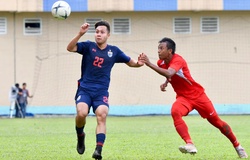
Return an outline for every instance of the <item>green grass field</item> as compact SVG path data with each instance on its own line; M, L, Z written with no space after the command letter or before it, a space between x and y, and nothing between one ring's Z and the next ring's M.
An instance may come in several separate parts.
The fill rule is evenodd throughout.
M210 125L207 121L197 116L189 116L184 118L189 126L189 130L199 152L195 156L179 153L178 146L184 144L182 140L177 134L173 126L172 120L170 116L140 116L138 117L108 117L107 124L107 136L103 152L103 160L172 160L183 160L228 160L239 159L229 140L221 134L219 130ZM76 139L74 121L74 117L50 117L46 118L7 119L4 118L0 119L0 160L54 160L58 159L62 160L81 159L87 160L90 159L95 148L95 131L96 121L95 117L88 117L85 129L86 135L86 150L84 155L78 155L76 148ZM250 155L250 115L246 116L221 116L221 118L230 124L238 139Z

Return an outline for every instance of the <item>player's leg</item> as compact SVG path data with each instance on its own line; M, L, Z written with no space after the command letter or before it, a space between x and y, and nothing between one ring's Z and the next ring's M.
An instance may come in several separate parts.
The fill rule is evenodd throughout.
M202 117L207 119L207 121L215 127L219 129L223 135L225 135L230 141L236 150L240 158L244 158L248 157L245 151L244 152L244 148L241 147L239 142L238 141L231 128L226 122L220 119L212 103L204 93L200 98L199 102L195 108L200 114Z
M171 113L177 133L179 134L181 138L185 141L186 145L182 146L179 147L179 150L183 153L189 153L193 154L197 153L197 150L193 143L189 133L188 131L188 127L182 117L188 115L188 114L192 109L190 105L184 98L180 97L181 98L178 98L172 106Z
M230 141L234 147L237 153L240 158L247 158L248 156L243 147L241 146L233 132L231 128L226 122L221 120L218 115L214 115L216 116L208 117L207 119L209 123L210 123L221 131L221 133L227 137Z
M87 117L89 112L89 108L91 105L91 99L90 95L80 88L78 88L75 98L76 104L76 112L75 122L75 126L77 137L77 151L79 154L83 154L85 150L85 136L84 129L86 122L86 117Z
M92 158L94 158L98 160L101 160L102 158L102 154L101 156L103 146L106 138L106 118L108 114L109 109L108 98L108 93L109 92L105 91L101 93L96 97L93 103L93 110L95 114L97 119L96 134L96 147L94 152L92 156Z
M84 127L86 123L86 116L87 118L89 108L87 104L83 102L79 102L81 103L78 103L76 107L77 113L75 119L75 127L77 135L77 141L78 139L77 146L77 151L79 154L83 154L85 150L85 143L84 145L85 138Z
M102 159L101 152L102 152L102 148L104 144L106 137L106 118L108 114L108 107L105 105L100 105L95 111L96 116L97 120L96 135L96 148L94 152L92 157L99 160L100 159Z

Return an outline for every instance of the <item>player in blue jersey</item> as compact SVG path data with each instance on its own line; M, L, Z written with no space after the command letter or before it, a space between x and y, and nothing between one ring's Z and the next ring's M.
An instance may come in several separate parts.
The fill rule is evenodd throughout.
M82 64L81 69L82 73L75 99L76 105L77 114L75 120L75 124L77 136L77 150L79 154L83 154L85 150L85 143L84 145L85 138L84 127L86 123L86 117L87 117L91 107L96 116L97 120L96 133L96 148L91 158L102 159L101 154L106 135L106 118L108 114L109 106L108 99L109 95L108 91L110 80L110 73L112 68L115 63L126 63L130 67L141 67L144 63L140 61L141 60L136 61L131 58L123 53L118 47L107 44L107 40L110 35L110 24L106 21L100 21L95 24L95 42L87 41L82 42L78 42L81 37L86 33L89 28L89 24L87 23L83 24L80 28L79 32L70 42L67 47L67 50L71 52L76 52L82 55Z

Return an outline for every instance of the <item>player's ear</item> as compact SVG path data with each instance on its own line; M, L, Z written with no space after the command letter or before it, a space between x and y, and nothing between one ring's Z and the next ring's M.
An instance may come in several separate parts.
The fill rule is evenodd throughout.
M172 49L168 49L168 52L172 54L173 49L172 51Z

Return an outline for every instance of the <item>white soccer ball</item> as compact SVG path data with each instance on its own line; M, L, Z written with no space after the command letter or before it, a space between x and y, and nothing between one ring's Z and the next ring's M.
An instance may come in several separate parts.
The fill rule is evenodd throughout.
M53 16L54 17L58 19L64 20L68 18L71 12L71 8L69 4L67 2L63 1L57 1L52 5L51 12Z

